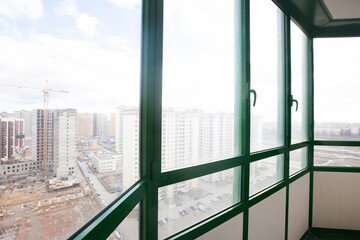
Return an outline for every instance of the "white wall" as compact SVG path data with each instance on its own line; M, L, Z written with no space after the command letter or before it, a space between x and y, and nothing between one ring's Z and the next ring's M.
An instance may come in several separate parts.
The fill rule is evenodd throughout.
M313 210L313 227L326 228L348 229L355 230L360 230L360 173L349 173L327 172L314 172L314 187Z
M249 240L279 240L284 239L285 235L285 219L286 197L286 190L285 188L267 198L249 209Z
M309 173L294 182L290 184L289 189L289 207L288 230L288 240L297 240L301 238L308 229L309 211L309 193L310 175Z
M235 239L238 240L242 240L243 228L243 213L240 214L227 221L221 225L217 227L198 238L198 240L231 240Z

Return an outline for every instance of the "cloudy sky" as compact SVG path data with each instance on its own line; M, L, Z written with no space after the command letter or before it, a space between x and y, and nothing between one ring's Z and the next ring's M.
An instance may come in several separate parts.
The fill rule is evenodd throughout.
M15 88L0 86L0 111L29 110L43 107L43 94L41 90L48 79L50 88L69 91L69 94L54 92L50 93L50 108L75 108L82 112L114 112L117 105L139 105L140 59L141 0L73 0L53 1L31 0L1 0L0 6L0 83L32 87L37 89ZM166 0L164 7L163 105L170 107L199 108L208 111L234 112L234 0L223 1L220 5L216 0ZM355 77L359 75L360 53L358 38L346 39L343 45L338 42L343 40L315 40L315 76L318 80L315 84L315 90L320 89L315 95L316 119L320 121L349 121L349 119L360 119L360 111L353 111L359 102L359 96L356 92L360 83ZM258 92L257 106L251 110L254 114L262 115L264 120L275 121L277 117L277 85L279 63L278 58L278 24L279 14L274 4L268 0L251 1L251 87ZM293 73L300 77L302 62L293 60ZM301 84L296 84L294 77L293 92L294 97L300 100ZM291 44L301 46L301 34L296 33ZM352 88L338 88L346 82L351 84ZM293 48L299 58L303 57L299 48Z
M43 108L43 95L41 90L45 85L45 81L49 80L49 88L69 90L69 94L50 92L50 108L76 108L81 111L113 112L116 106L121 104L132 105L138 105L139 99L140 42L141 14L140 1L126 0L91 1L87 0L44 1L38 0L5 0L0 2L0 50L1 54L0 63L0 83L26 86L40 89L13 88L0 86L0 111L10 111L24 109Z

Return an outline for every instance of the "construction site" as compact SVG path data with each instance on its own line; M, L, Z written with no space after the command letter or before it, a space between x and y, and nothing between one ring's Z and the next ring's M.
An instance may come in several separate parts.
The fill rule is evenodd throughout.
M54 183L51 185L47 182L38 181L33 184L29 185L12 184L7 186L2 186L0 190L0 239L65 239L84 224L103 208L95 200L90 188L79 172L80 179L76 180L71 183Z
M10 240L14 239L25 240L66 239L85 224L122 194L123 190L123 181L122 162L120 156L114 149L114 137L92 135L78 135L77 109L49 109L49 92L67 93L69 91L50 89L46 80L46 88L1 84L0 86L41 90L44 98L43 108L30 111L21 110L13 113L1 112L0 119L0 239ZM138 207L136 207L117 229L110 235L109 239L136 239L138 228Z

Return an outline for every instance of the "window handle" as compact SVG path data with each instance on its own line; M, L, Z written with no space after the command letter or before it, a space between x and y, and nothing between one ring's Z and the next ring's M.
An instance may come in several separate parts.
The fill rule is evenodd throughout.
M292 107L294 102L296 104L296 108L295 111L299 110L298 109L298 101L296 99L295 100L291 94L291 105Z
M254 95L254 99L253 106L255 106L256 105L257 95L255 90L251 89L250 90L249 92L253 94Z

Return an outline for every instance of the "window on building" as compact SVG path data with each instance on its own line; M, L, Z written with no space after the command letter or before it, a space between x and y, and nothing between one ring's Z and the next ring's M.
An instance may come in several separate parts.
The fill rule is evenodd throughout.
M11 167L12 173L2 179L7 196L17 200L2 206L5 211L9 211L8 222L2 225L2 230L9 229L8 235L21 239L29 237L36 239L65 239L110 205L139 180L138 147L140 91L140 61L142 14L142 1L109 1L91 2L79 0L77 1L37 1L34 5L27 2L9 3L1 3L1 9L9 9L8 13L1 11L0 50L5 61L0 61L0 121L4 120L3 113L11 123L21 119L25 127L17 130L24 131L16 137L26 136L24 145L13 151L14 159L18 164ZM20 208L32 215L36 216L36 224L25 214L20 215L15 212ZM28 164L38 164L38 171L23 172ZM130 227L121 230L122 236L129 236L134 232L134 228ZM39 211L32 206L42 205L47 211ZM102 161L108 162L105 169L99 168ZM40 194L29 196L29 190ZM0 202L4 201L4 194L0 195ZM43 94L49 89L49 97ZM138 222L137 217L132 217L134 221Z
M256 105L251 108L251 140L250 144L251 148L251 152L272 148L284 145L284 52L283 43L284 39L283 30L284 14L272 1L264 0L250 1L250 37L251 85L251 89L255 90L257 94Z
M253 195L267 188L280 181L284 179L284 154L276 156L257 161L250 164L250 195Z
M314 166L339 167L360 167L360 147L355 147L335 146L314 146Z
M291 117L292 115L291 130L291 143L296 143L306 141L309 139L308 136L308 97L309 93L308 88L308 75L308 38L302 31L295 23L291 21L291 90L292 96L291 102L292 106Z
M164 2L163 77L163 87L162 138L164 142L162 147L163 159L161 167L163 171L232 157L238 155L234 148L234 74L235 70L234 59L235 52L234 45L235 34L234 29L234 1L226 1L220 4L215 0L207 1L203 0L195 1L188 0L184 1L170 0Z
M314 77L317 81L314 81L314 99L315 125L314 129L315 139L320 140L360 141L360 112L355 110L358 108L360 101L360 96L358 92L360 85L358 78L360 71L359 67L360 61L359 57L360 51L359 44L360 38L335 38L329 39L327 38L314 40Z
M188 227L230 206L231 206L240 201L240 186L236 192L234 187L235 181L234 175L241 170L239 168L235 168L219 172L194 179L159 188L158 194L159 196L158 221L158 236L162 239Z

